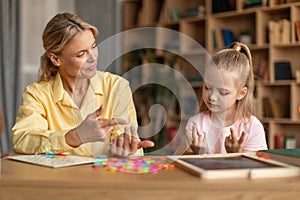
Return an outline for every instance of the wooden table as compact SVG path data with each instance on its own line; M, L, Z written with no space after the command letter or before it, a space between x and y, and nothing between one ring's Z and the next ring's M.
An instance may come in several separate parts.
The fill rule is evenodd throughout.
M152 174L131 174L120 172L111 172L104 169L93 169L91 164L55 169L30 164L4 159L2 157L1 164L0 189L0 200L13 199L70 199L74 200L81 199L87 200L92 199L134 199L138 200L157 199L171 200L178 199L226 199L230 200L237 199L261 199L265 200L272 199L299 199L300 195L300 177L293 178L259 179L252 180L243 178L239 179L207 180L203 180L188 173L178 168L165 170Z

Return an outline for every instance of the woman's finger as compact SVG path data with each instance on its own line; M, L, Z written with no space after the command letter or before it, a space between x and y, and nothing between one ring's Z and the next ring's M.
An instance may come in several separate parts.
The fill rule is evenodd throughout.
M103 112L104 110L104 105L100 105L99 109L96 111L96 114L98 118Z
M127 123L127 121L123 119L117 118L113 119L109 119L102 118L98 119L98 121L99 123L101 128L102 126L102 128L105 127L109 126L122 125L126 125Z
M121 156L122 154L123 156L123 152L124 138L124 133L122 134L117 137L117 147L116 152L117 150L117 155ZM125 127L125 131L126 133L126 129Z
M127 127L125 128L124 139L124 143L123 156L128 156L130 153L130 149L131 151L130 146L130 141L131 137L130 132L129 132Z
M111 155L113 155L117 154L117 137L113 139L112 140L110 146L110 151Z
M137 132L137 129L133 126L131 126L130 129L131 136L130 149L131 153L133 154L137 151L138 147L138 143L140 142L139 139Z
M106 141L105 140L110 138L112 130L113 130L113 127L109 127L104 133L104 134L99 133L101 134L100 137L102 137L102 141Z

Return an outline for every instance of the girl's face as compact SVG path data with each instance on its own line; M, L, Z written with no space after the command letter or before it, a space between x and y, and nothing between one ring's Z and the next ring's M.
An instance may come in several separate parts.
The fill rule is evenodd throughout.
M236 108L236 101L241 99L245 96L247 92L247 88L243 87L242 89L238 89L235 83L236 79L233 75L228 72L220 71L212 69L207 69L205 73L205 81L203 86L202 97L204 102L208 108L212 112L221 112L233 110Z
M64 78L84 78L88 79L92 77L96 74L97 69L98 51L96 42L95 38L93 34L90 30L86 30L76 34L72 40L66 45L61 54L57 56L57 66L59 67L59 71L63 79Z

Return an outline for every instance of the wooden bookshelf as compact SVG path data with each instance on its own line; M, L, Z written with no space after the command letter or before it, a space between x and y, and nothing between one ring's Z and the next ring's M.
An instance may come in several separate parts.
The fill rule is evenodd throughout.
M297 37L297 31L295 26L295 22L300 20L300 2L291 0L276 0L262 1L261 5L256 5L245 7L244 1L234 0L230 0L224 1L222 7L216 7L217 4L215 0L196 0L192 1L180 0L128 0L124 2L123 17L124 23L123 29L127 30L139 27L161 27L180 32L198 42L210 55L227 45L222 44L222 29L230 30L234 36L234 41L240 41L242 33L247 33L250 37L250 42L248 45L252 52L255 71L257 77L256 86L256 99L258 111L258 116L265 126L269 147L271 149L275 148L274 140L276 134L283 132L296 138L298 149L300 146L300 134L298 130L300 127L300 84L295 80L296 73L300 68L300 56L297 55L300 50L300 43ZM167 44L173 42L173 44L182 55L186 55L197 58L201 55L201 51L194 49L192 45L185 41L178 38L171 38L170 36L161 34L159 31L155 34L156 45L162 48ZM284 114L281 118L269 117L264 117L264 110L263 99L270 98L276 99ZM275 80L274 62L286 61L290 62L292 76L292 80ZM273 42L274 35L270 25L270 20L276 23L284 20L289 22L288 29L284 29L285 33L278 37L285 37L284 42ZM177 69L189 80L202 76L193 71L193 66L184 59L178 57ZM201 86L201 82L190 82L198 96L198 91ZM131 64L124 55L124 73L133 66L127 67ZM156 51L161 56L165 55L160 51Z

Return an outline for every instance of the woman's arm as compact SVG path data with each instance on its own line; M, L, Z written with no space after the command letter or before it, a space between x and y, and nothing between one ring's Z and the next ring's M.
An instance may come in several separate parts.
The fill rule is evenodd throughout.
M12 141L14 149L17 153L33 154L44 153L54 151L61 152L73 149L72 147L68 145L65 141L64 135L69 131L68 129L59 131L49 130L49 125L47 117L47 113L41 98L38 97L34 94L39 94L29 89L24 91L22 103L20 107L16 122L12 129ZM54 120L62 120L60 119L51 119Z

